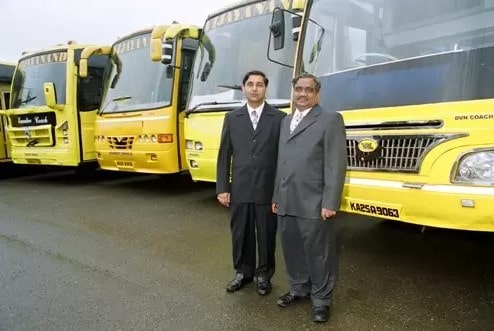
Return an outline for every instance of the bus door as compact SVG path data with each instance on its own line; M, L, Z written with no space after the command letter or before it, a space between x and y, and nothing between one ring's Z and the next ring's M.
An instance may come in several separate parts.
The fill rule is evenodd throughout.
M0 161L10 158L9 151L9 147L10 142L7 135L7 116L0 116ZM10 93L11 92L3 91L0 94L0 109L9 109Z
M186 168L185 141L184 123L185 117L185 112L189 90L189 86L192 70L194 57L198 46L198 40L188 38L183 40L182 44L180 85L179 86L179 95L177 107L178 115L178 126L177 130L178 134L178 148L180 164L180 169Z
M89 58L88 63L88 75L84 78L79 77L77 99L77 104L79 123L81 159L81 163L85 161L92 161L96 159L96 151L94 141L96 112L100 107L102 100L103 89L105 74L105 69L109 64L107 55L94 55Z

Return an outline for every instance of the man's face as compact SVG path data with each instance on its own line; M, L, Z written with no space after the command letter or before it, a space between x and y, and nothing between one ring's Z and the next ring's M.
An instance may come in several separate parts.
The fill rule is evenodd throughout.
M251 103L259 104L263 102L265 98L267 88L264 82L264 78L259 75L250 75L243 87L243 91L245 95L247 100Z
M314 106L314 105L318 103L319 97L319 91L316 91L316 85L314 81L310 78L302 78L297 81L294 87L294 95L293 100L295 107L301 111L303 111Z

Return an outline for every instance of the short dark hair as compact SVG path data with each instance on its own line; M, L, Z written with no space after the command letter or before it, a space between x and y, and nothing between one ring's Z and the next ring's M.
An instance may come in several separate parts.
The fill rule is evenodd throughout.
M315 89L317 93L319 91L321 87L321 83L316 76L308 73L304 73L297 76L292 79L292 85L294 88L299 79L305 78L312 79L315 84Z
M242 82L243 87L249 78L249 77L254 75L255 76L262 76L266 87L268 86L269 81L267 77L262 71L257 70L253 70L248 72L244 75Z

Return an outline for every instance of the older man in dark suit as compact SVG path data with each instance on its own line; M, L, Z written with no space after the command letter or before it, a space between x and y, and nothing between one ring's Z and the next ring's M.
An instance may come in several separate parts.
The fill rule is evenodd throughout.
M320 83L314 75L304 74L293 79L293 95L294 111L282 121L280 136L277 173L272 208L278 215L282 246L291 290L279 298L277 303L281 307L288 307L302 299L311 297L313 305L313 321L318 322L326 322L329 318L329 308L337 274L337 260L333 220L340 205L346 170L346 137L344 124L340 113L327 111L318 105Z
M217 198L222 205L230 207L233 254L233 265L236 272L235 278L226 285L227 292L235 292L257 277L257 291L261 296L271 292L271 278L275 270L275 248L277 225L277 216L272 212L271 203L277 159L280 122L287 115L264 102L269 79L261 71L250 71L243 78L243 90L247 99L247 104L225 115L217 164ZM256 235L259 260L256 268Z

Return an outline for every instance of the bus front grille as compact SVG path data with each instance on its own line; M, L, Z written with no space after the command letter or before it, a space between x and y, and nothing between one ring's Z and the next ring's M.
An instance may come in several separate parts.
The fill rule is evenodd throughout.
M349 170L369 171L384 171L407 172L418 173L423 159L428 152L435 146L449 140L465 136L465 134L442 134L436 135L433 134L429 135L383 135L361 136L347 136L346 144L347 146L347 161Z
M117 137L115 136L106 137L111 149L132 149L132 146L134 141L134 137L128 136L121 136Z
M9 133L8 133L11 143L12 147L50 147L55 145L54 134L54 128L50 125L38 125L40 126L35 126L20 128L14 127L9 129Z

